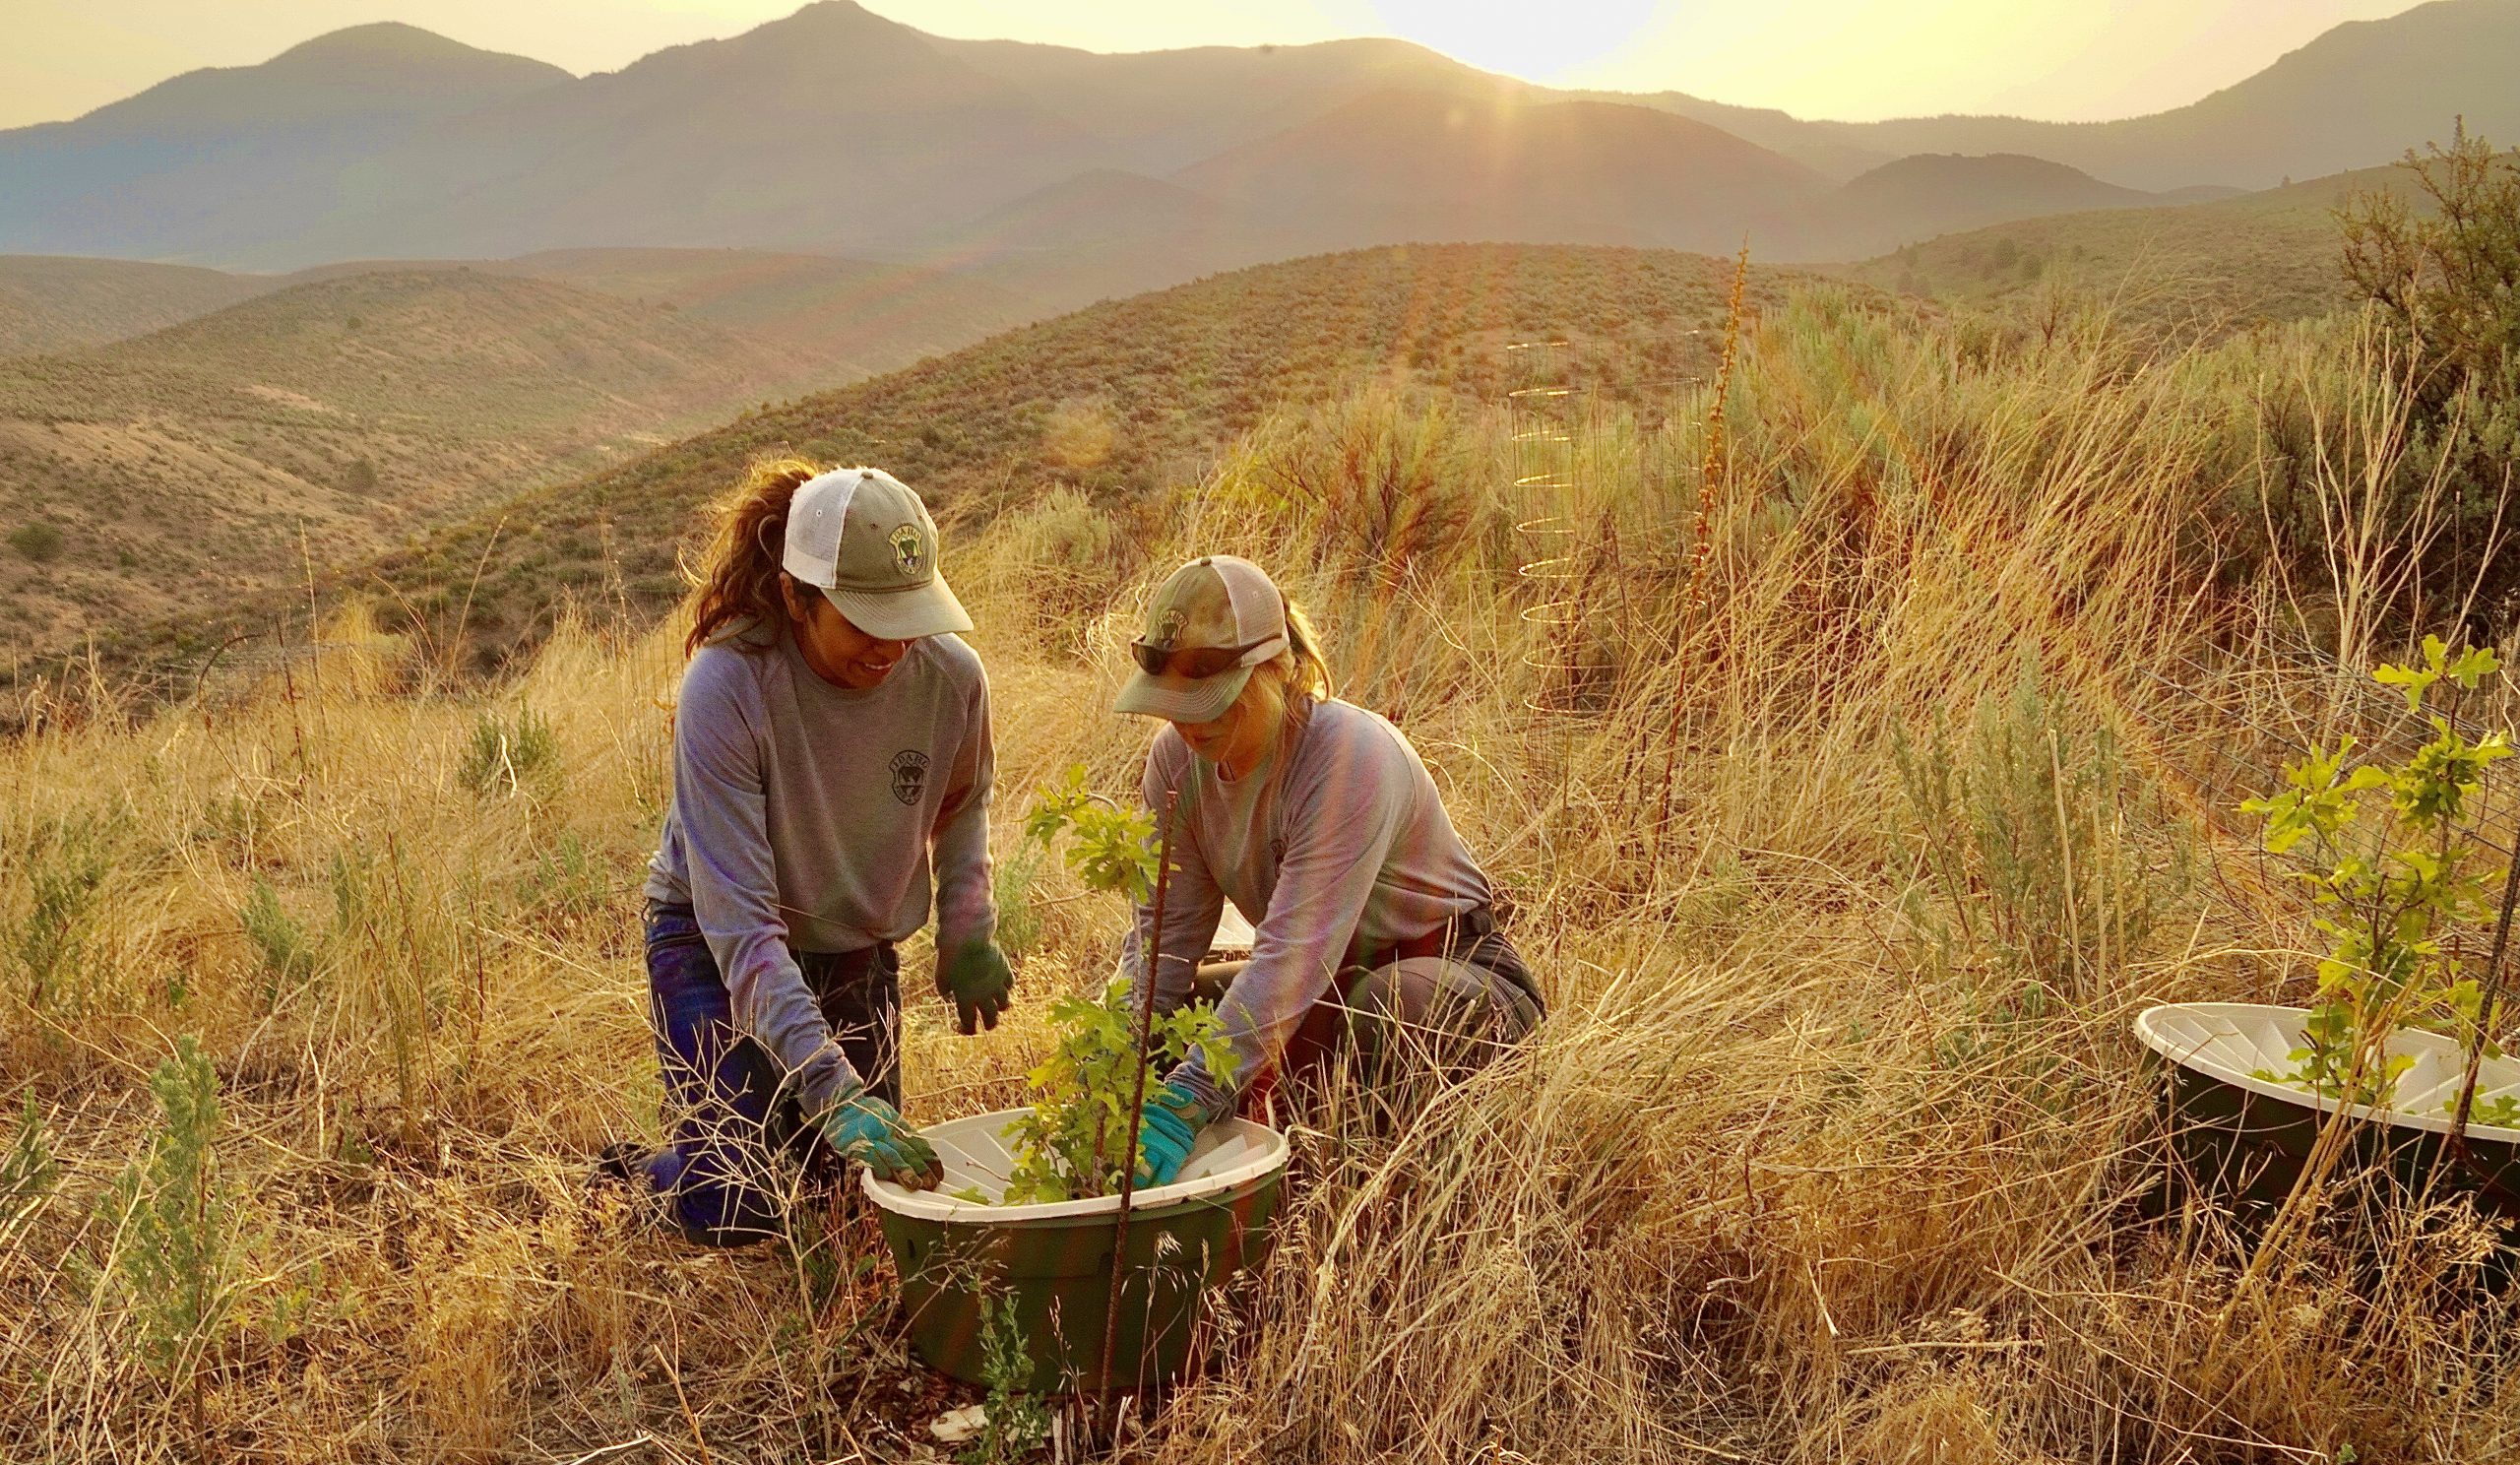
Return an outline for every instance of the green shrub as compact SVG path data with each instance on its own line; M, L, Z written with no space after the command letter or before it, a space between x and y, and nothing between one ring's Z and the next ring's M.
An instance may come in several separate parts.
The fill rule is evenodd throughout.
M2460 123L2449 144L2403 159L2428 206L2421 211L2400 194L2383 191L2353 197L2339 214L2344 232L2344 272L2358 293L2379 311L2409 354L2416 390L2406 447L2392 485L2395 498L2411 502L2436 486L2445 493L2449 523L2425 551L2425 579L2457 598L2475 585L2492 626L2507 625L2520 609L2520 555L2511 554L2511 461L2520 448L2520 151L2498 153Z
M1002 1200L1017 1205L1113 1193L1141 1156L1129 1153L1128 1136L1138 1116L1134 1101L1145 1077L1200 1053L1210 1074L1229 1083L1237 1055L1224 1039L1212 1004L1193 1002L1150 1022L1144 1065L1139 1063L1137 1019L1128 977L1114 978L1098 996L1073 994L1054 999L1048 1012L1056 1043L1049 1056L1028 1073L1035 1106L1012 1125L1016 1162ZM1045 850L1064 835L1070 868L1092 889L1147 900L1153 896L1163 857L1153 815L1091 793L1083 765L1073 765L1057 788L1043 792L1026 817L1027 836Z
M2187 881L2182 846L2158 869L2128 834L2130 789L2113 737L2105 727L2085 739L2040 688L2036 664L2026 667L2013 694L1981 705L1964 746L1938 721L1922 734L1895 730L1892 755L1918 831L1921 872L1927 887L1942 894L1970 936L1988 942L2009 969L2029 983L2084 998L2099 992L2108 975L2143 944L2166 906Z
M107 1194L104 1219L112 1243L111 1268L131 1306L140 1355L154 1371L180 1387L225 1329L242 1293L241 1247L230 1189L219 1173L216 1147L220 1118L217 1077L194 1038L186 1034L150 1081L164 1116L146 1153L127 1166Z
M1053 1422L1045 1409L1024 1392L1032 1371L1032 1360L1018 1315L1015 1299L1010 1295L982 1301L982 1374L987 1387L983 1434L957 1457L961 1465L995 1465L1026 1459L1050 1441Z
M9 535L8 542L25 560L39 564L49 562L58 557L65 541L65 536L60 529L48 523L36 522L20 527Z
M612 883L602 862L574 831L564 831L550 847L535 851L534 864L523 879L519 893L525 906L555 927L564 927L585 920L603 917Z
M42 1113L32 1091L26 1096L17 1131L5 1156L0 1156L0 1237L6 1237L50 1198L57 1178L57 1170L45 1132Z
M265 982L265 1009L276 1007L283 992L303 984L314 972L316 948L301 924L281 906L276 890L267 878L257 875L251 896L239 914L243 929L260 956Z
M1028 840L1012 858L998 862L993 873L994 903L997 913L996 941L1010 957L1021 958L1031 952L1043 937L1043 921L1033 903L1033 891L1040 875L1042 860L1040 846Z
M544 792L549 779L558 773L559 744L549 722L530 708L520 708L512 720L487 709L477 717L471 741L458 774L458 785L481 796Z
M30 892L26 913L4 928L6 952L23 977L28 1003L37 1008L62 995L63 980L78 973L100 889L113 864L101 829L90 818L57 821L39 827L23 855Z

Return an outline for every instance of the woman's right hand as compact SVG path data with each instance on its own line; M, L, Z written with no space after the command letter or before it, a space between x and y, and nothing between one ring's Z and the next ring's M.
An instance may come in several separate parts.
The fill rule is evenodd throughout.
M825 1136L842 1155L862 1161L877 1178L915 1190L933 1189L943 1180L941 1162L931 1144L910 1127L894 1106L861 1091L827 1112L820 1125Z
M1146 1098L1140 1117L1140 1161L1135 1178L1136 1186L1153 1187L1171 1183L1185 1167L1201 1130L1210 1122L1210 1116L1202 1100L1178 1079L1166 1082Z

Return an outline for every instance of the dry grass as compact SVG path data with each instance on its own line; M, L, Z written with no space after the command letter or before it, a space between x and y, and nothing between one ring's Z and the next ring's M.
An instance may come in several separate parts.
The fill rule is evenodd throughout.
M1784 309L1745 340L1698 615L1685 614L1701 428L1643 429L1608 406L1576 422L1568 490L1544 503L1520 489L1510 422L1380 396L1272 419L1143 535L1097 536L1072 497L1012 517L953 553L1000 709L1002 855L1027 792L1078 759L1108 789L1129 785L1146 730L1102 716L1140 596L1190 548L1230 547L1277 566L1317 612L1350 697L1403 715L1476 848L1520 898L1518 936L1553 999L1538 1043L1387 1131L1310 1115L1280 1241L1219 1372L1180 1391L1132 1453L1167 1460L2331 1461L2502 1459L2520 1445L2520 1405L2494 1366L2520 1338L2473 1274L2490 1240L2455 1213L2320 1228L2239 1295L2247 1248L2203 1210L2147 1216L2146 1103L2125 1022L2147 1000L2270 995L2296 975L2290 919L2198 818L2181 768L2224 735L2153 675L2281 618L2218 573L2197 506L2251 490L2211 372L2135 365L2089 339L2007 348L1903 328L1820 295ZM640 1231L579 1181L598 1142L654 1123L657 1097L635 940L635 888L658 814L672 636L567 629L494 701L426 686L392 643L347 623L320 657L245 703L46 731L0 750L0 913L22 932L75 849L103 853L94 894L69 900L75 948L36 991L13 945L0 1069L42 1113L61 1179L25 1219L0 1202L0 1455L47 1459L828 1459L912 1457L941 1391L906 1363L879 1246L861 1215L813 1213L797 1247L711 1255ZM145 1079L178 1032L199 1033L221 1078L219 1166L243 1228L225 1276L239 1306L188 1373L153 1374L101 1197L156 1122ZM926 1119L1009 1101L1049 994L1105 967L1117 917L1047 872L1017 891L1041 917L1013 1021L966 1041L923 996L910 1012L910 1109ZM2124 751L2124 793L2058 803L2085 876L2043 876L2025 831L1930 825L1893 750L1901 733L1931 747L1938 714L1952 765L1985 792L2009 777L1966 731L1981 723L2084 764L2104 728ZM556 752L482 795L458 779L480 717L545 717ZM245 924L266 880L317 954L284 981ZM1571 525L1564 576L1522 577L1534 520ZM1035 609L1045 566L1069 614Z

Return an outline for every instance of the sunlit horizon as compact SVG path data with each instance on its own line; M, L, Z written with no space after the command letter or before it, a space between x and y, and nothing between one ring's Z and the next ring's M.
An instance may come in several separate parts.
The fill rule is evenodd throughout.
M1088 6L1043 7L1035 0L867 0L866 9L942 37L1019 39L1114 53L1209 45L1297 44L1367 35L1412 40L1466 64L1543 85L1637 93L1675 91L1730 104L1780 109L1807 119L1861 121L1951 112L1997 112L2055 121L2103 120L2172 109L2244 79L2337 25L2414 9L2415 0L2115 0L2108 5L2008 0L1777 0L1763 7L1717 7L1661 0L1590 0L1547 7L1437 0L1121 0ZM70 119L194 68L252 65L323 33L360 24L399 20L472 46L533 57L580 75L619 69L661 48L740 33L795 12L798 0L549 0L530 8L484 0L264 0L249 6L196 4L196 0L20 0L11 49L0 57L0 128Z

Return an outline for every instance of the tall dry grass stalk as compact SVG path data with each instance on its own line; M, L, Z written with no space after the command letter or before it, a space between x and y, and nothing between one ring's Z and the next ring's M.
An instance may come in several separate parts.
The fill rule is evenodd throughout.
M1388 1122L1306 1113L1278 1251L1239 1306L1220 1369L1174 1394L1136 1453L1167 1460L2307 1461L2501 1459L2520 1448L2509 1306L2474 1282L2490 1239L2456 1212L2347 1218L2303 1237L2244 1313L2233 1306L2248 1244L2208 1208L2149 1213L2148 1106L2125 1020L2149 999L2271 995L2307 970L2289 910L2247 894L2247 855L2195 810L2185 755L2229 735L2159 673L2210 643L2243 644L2273 612L2228 570L2200 505L2252 492L2245 419L2195 361L2147 364L2095 338L2000 341L1964 326L1922 330L1822 291L1750 330L1731 389L1729 488L1694 539L1659 485L1707 455L1700 397L1656 417L1599 412L1573 441L1584 522L1619 545L1622 615L1593 620L1585 713L1540 733L1520 524L1567 511L1518 490L1511 422L1478 406L1365 395L1265 423L1203 483L1111 532L1057 495L952 547L1001 719L1000 852L1030 792L1077 761L1106 790L1133 789L1147 729L1102 715L1150 586L1191 552L1229 548L1266 562L1314 609L1349 696L1403 715L1473 845L1517 899L1515 938L1544 977L1553 1012L1530 1049ZM571 622L517 683L480 696L405 683L410 661L375 635L346 635L244 703L48 732L0 748L0 924L55 933L59 970L0 972L0 1100L32 1093L55 1178L35 1204L0 1203L0 1456L59 1460L905 1458L945 1396L908 1362L868 1217L808 1199L790 1246L704 1254L658 1236L581 1178L599 1142L659 1122L635 923L641 868L659 814L677 628L612 633ZM146 1078L177 1032L199 1033L221 1080L219 1163L254 1222L244 1298L182 1404L142 1365L95 1199L152 1133ZM909 1013L909 1108L923 1119L1015 1102L1050 995L1107 972L1120 912L1037 861L1003 890L1036 917L1016 1011L996 1032L961 1040L923 995ZM2052 775L1950 741L1954 786L2053 790L2057 818L1935 828L1893 752L1984 711L1991 747L2057 749ZM532 712L549 748L498 780L467 781L468 750ZM1633 830L1675 726L1669 860L1640 860ZM2065 761L2106 730L2122 749L2124 795L2100 798ZM2266 368L2264 411L2301 413L2320 376ZM1702 543L1707 613L1670 654Z

